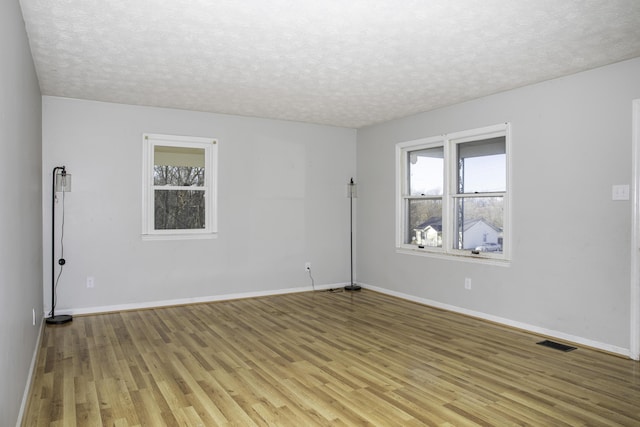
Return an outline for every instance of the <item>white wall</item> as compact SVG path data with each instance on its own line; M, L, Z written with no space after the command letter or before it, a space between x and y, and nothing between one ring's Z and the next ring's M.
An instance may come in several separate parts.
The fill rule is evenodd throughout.
M304 268L305 261L311 261L316 286L348 282L348 202L345 185L355 173L355 130L281 121L77 100L44 96L43 101L43 130L44 200L50 200L51 170L63 164L72 175L72 192L66 195L65 256L67 263L59 283L57 312L92 312L108 307L133 307L162 302L187 301L239 294L251 295L295 289L311 290L311 282ZM219 140L218 211L219 237L213 240L167 241L141 241L141 196L142 136L144 132L180 135L214 137ZM50 268L45 261L44 304L50 305ZM47 249L50 244L50 226L45 222L44 244ZM87 276L95 277L95 288L86 289ZM50 202L44 204L44 217L50 219ZM62 217L58 204L57 217Z
M602 68L359 130L357 148L357 165L360 184L358 204L358 282L415 299L432 302L466 312L556 334L622 353L629 349L630 329L630 258L631 206L629 201L611 201L612 184L631 184L631 101L640 96L640 58ZM399 254L394 249L395 182L394 145L399 142L495 124L511 121L512 139L513 207L512 262L509 268ZM472 278L472 291L464 290L464 277Z
M15 425L29 376L29 368L34 354L39 329L42 319L42 299L41 186L41 96L31 57L18 1L2 1L0 5L0 147L0 225L0 311L3 324L0 330L0 425ZM37 326L32 325L33 309L37 314Z

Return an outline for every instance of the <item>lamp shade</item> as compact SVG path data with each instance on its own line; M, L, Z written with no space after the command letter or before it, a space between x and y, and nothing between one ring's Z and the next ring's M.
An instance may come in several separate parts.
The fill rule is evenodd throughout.
M55 192L71 192L71 174L64 172L66 171L62 171L57 173L55 179L56 179Z
M350 198L356 198L357 196L357 188L355 183L353 180L353 178L351 178L351 179L347 186L347 197Z

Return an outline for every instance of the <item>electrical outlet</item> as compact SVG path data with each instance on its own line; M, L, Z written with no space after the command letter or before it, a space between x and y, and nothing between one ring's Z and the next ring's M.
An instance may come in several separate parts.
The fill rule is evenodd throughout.
M94 288L95 284L95 280L94 277L89 276L86 280L86 287L89 288Z
M310 271L311 269L311 264L310 262L306 262L305 265L305 271Z
M465 278L464 285L465 289L467 290L471 290L471 278Z

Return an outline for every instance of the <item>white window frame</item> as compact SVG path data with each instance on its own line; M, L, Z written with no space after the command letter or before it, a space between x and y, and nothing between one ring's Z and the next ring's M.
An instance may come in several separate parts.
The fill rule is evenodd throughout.
M511 187L510 149L511 139L509 122L491 126L403 142L396 144L396 252L407 254L485 263L493 263L499 265L508 265L511 259L511 239L512 231L510 211ZM498 193L484 193L474 194L474 197L490 196L495 194L499 194L503 199L503 232L502 253L485 252L473 253L469 250L454 249L455 219L455 203L457 199L471 196L457 194L457 177L458 169L456 155L456 145L467 142L491 138L499 136L505 136L506 180L506 191ZM409 152L426 148L443 147L444 155L444 182L442 198L442 247L418 246L404 242L408 218L407 208L409 199L419 199L423 197L410 196L408 188L409 176L407 168ZM440 198L437 196L424 196L425 199Z
M142 240L170 240L215 238L217 231L217 195L218 143L217 139L200 137L167 135L159 134L143 134L142 205ZM203 188L205 201L205 227L201 229L182 229L158 230L154 228L155 221L154 196L156 187L166 189L182 189L182 187L155 186L153 173L154 169L154 150L155 146L165 146L204 149L205 157L205 180Z

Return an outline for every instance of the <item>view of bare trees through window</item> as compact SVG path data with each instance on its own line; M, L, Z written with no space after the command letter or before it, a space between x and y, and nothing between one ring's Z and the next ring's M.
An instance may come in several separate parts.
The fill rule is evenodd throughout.
M469 220L479 219L481 218L496 228L502 228L503 216L503 201L501 197L485 197L483 198L470 198L465 200L461 200L459 209L463 212L462 218ZM442 214L441 200L411 200L409 203L409 226L411 230L433 218L441 218Z
M204 184L205 172L204 167L184 166L154 165L154 187L155 229L201 229L205 227L205 213ZM158 186L167 186L167 189L159 189Z
M458 199L457 212L461 213L459 216L461 225L467 222L481 219L497 229L503 229L503 197L472 197L474 198Z

